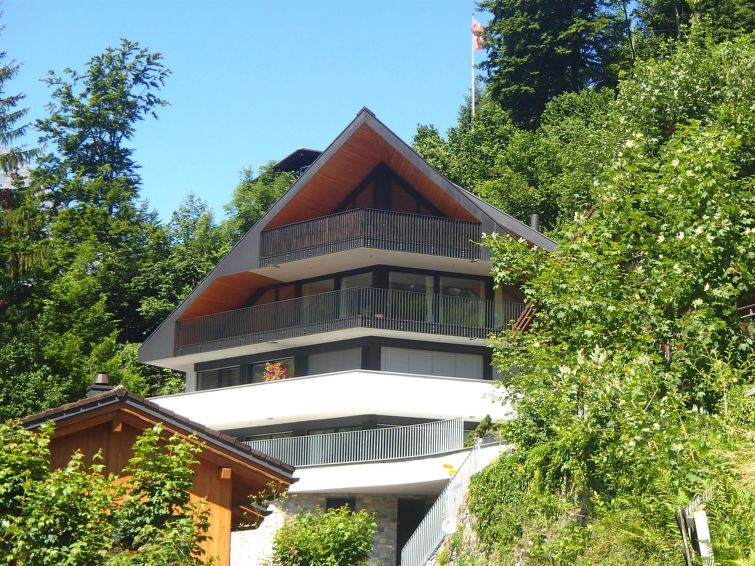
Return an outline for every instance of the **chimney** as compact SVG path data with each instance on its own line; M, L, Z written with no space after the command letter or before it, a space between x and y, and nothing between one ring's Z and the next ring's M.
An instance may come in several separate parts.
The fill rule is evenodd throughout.
M88 387L86 393L86 397L92 397L103 392L113 389L113 387L109 381L109 375L104 372L98 372L93 383Z
M539 232L539 226L540 218L539 213L537 209L533 209L530 214L530 227L535 230Z

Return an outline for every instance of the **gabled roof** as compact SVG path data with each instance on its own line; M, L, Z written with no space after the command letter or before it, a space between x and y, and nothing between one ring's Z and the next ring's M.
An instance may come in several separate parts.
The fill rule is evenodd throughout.
M217 312L237 308L247 298L239 296L239 290L244 288L243 283L262 276L251 271L260 267L260 235L263 230L332 213L357 184L382 162L449 217L478 221L484 233L506 233L516 238L523 238L533 245L552 251L557 246L554 241L453 183L426 162L407 144L375 117L369 109L363 108L354 119L209 274L143 344L138 359L146 362L172 357L174 344L174 324L177 320L202 314L191 307L201 297L204 304L211 304Z
M195 435L209 446L241 459L249 465L262 470L272 478L287 484L297 481L292 477L295 468L277 459L251 448L236 438L207 427L180 415L153 402L129 392L122 386L117 386L111 390L67 404L24 418L21 423L28 429L36 428L45 422L52 421L58 426L104 408L126 407L165 424L168 429L188 435Z

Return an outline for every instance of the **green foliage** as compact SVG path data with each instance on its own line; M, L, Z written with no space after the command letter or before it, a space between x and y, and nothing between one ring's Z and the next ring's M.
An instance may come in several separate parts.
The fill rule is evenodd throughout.
M158 55L124 39L120 45L90 59L83 73L68 69L60 76L52 72L46 81L53 89L49 115L37 123L43 141L54 151L42 156L26 180L16 179L16 190L9 209L0 208L0 298L0 395L3 401L0 418L17 417L81 397L96 371L105 369L138 393L156 393L175 388L175 377L169 372L143 368L136 363L136 346L158 322L142 305L160 297L159 273L155 271L169 254L169 240L154 216L138 200L139 179L129 143L138 122L153 115L165 102L156 95L168 73ZM187 287L174 279L171 301ZM183 276L182 266L173 269Z
M254 171L250 168L243 169L241 173L241 179L232 196L231 201L225 208L229 216L226 226L229 242L234 245L267 211L283 194L296 178L296 174L292 172L277 172L274 168L275 162L271 162L261 168L258 176L254 177Z
M346 506L339 509L331 509L324 511L320 508L291 516L275 534L273 559L275 564L283 566L350 566L364 563L371 552L376 525L374 516L363 510L353 512Z
M485 31L488 49L488 59L483 65L489 74L487 83L493 99L500 102L518 126L532 130L539 124L540 116L548 101L565 92L577 92L591 86L613 85L616 81L615 59L628 59L618 47L625 43L626 25L617 25L613 12L602 9L601 3L595 0L560 2L521 0L485 0L480 6L492 13L492 18Z
M755 47L750 39L716 45L693 33L662 59L638 64L634 78L621 84L617 100L607 108L607 123L618 141L610 161L596 172L591 196L596 212L565 225L560 248L546 256L506 237L487 239L496 257L493 272L499 283L521 282L527 300L536 306L537 314L529 332L506 332L498 338L494 358L504 376L506 395L518 416L500 431L514 449L473 480L470 507L477 518L479 540L508 560L539 562L619 564L630 555L636 563L663 564L678 560L678 535L672 511L700 493L711 493L708 509L714 543L722 560L743 561L752 558L750 541L755 539L755 495L743 476L732 473L732 454L751 454L754 399L743 394L752 384L754 333L736 314L736 301L755 289L755 195L753 181L755 111L750 102L755 99Z
M161 244L164 248L163 253L154 263L150 272L143 271L134 283L136 287L143 289L144 296L138 309L154 328L171 313L180 303L201 281L230 249L226 236L214 221L212 212L206 202L189 193L172 216L165 228L166 241Z
M448 130L445 141L433 126L419 126L413 142L414 149L447 177L522 221L526 221L534 208L540 213L542 230L553 230L562 222L569 222L576 213L584 212L592 201L594 180L600 170L610 162L611 148L617 145L613 130L606 130L607 120L606 109L613 104L614 95L612 91L605 89L562 94L548 103L542 116L542 125L534 132L515 127L503 109L486 94L482 95L479 108L471 122L466 112L461 111L459 125Z
M0 53L0 146L2 150L0 154L0 170L5 173L15 174L23 165L28 162L35 152L18 146L17 142L25 135L27 125L21 122L28 111L20 106L24 98L24 94L7 94L8 84L18 73L19 65L12 60L7 60L8 55L4 51Z
M80 453L76 453L64 469L50 470L50 443L53 433L53 423L47 423L34 432L25 430L17 422L0 425L0 540L0 564L68 565L93 564L121 565L202 564L200 543L208 526L208 515L205 509L191 503L187 491L190 486L197 454L203 449L193 438L183 439L175 437L163 442L159 426L144 432L135 443L133 456L124 472L127 477L121 481L114 476L104 476L98 457L90 467L86 466Z

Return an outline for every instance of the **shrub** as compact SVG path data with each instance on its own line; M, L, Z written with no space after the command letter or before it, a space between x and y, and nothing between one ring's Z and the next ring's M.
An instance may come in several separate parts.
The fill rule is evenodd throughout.
M324 512L322 508L293 515L275 535L273 555L274 563L280 566L351 566L365 562L371 552L376 525L374 516L363 510L353 512L345 506L338 509L330 509Z

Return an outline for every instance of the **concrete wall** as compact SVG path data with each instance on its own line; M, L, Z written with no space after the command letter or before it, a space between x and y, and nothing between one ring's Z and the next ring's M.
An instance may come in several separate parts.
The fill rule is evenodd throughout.
M261 526L254 530L234 532L231 538L231 566L261 566L267 564L272 555L272 543L275 532L281 527L286 516L319 506L324 508L329 494L295 494L286 499L271 504L270 508L273 512L270 516L266 517ZM385 566L395 566L396 560L397 496L387 495L353 495L338 493L331 497L355 497L357 510L363 509L376 515L377 527L370 564Z

